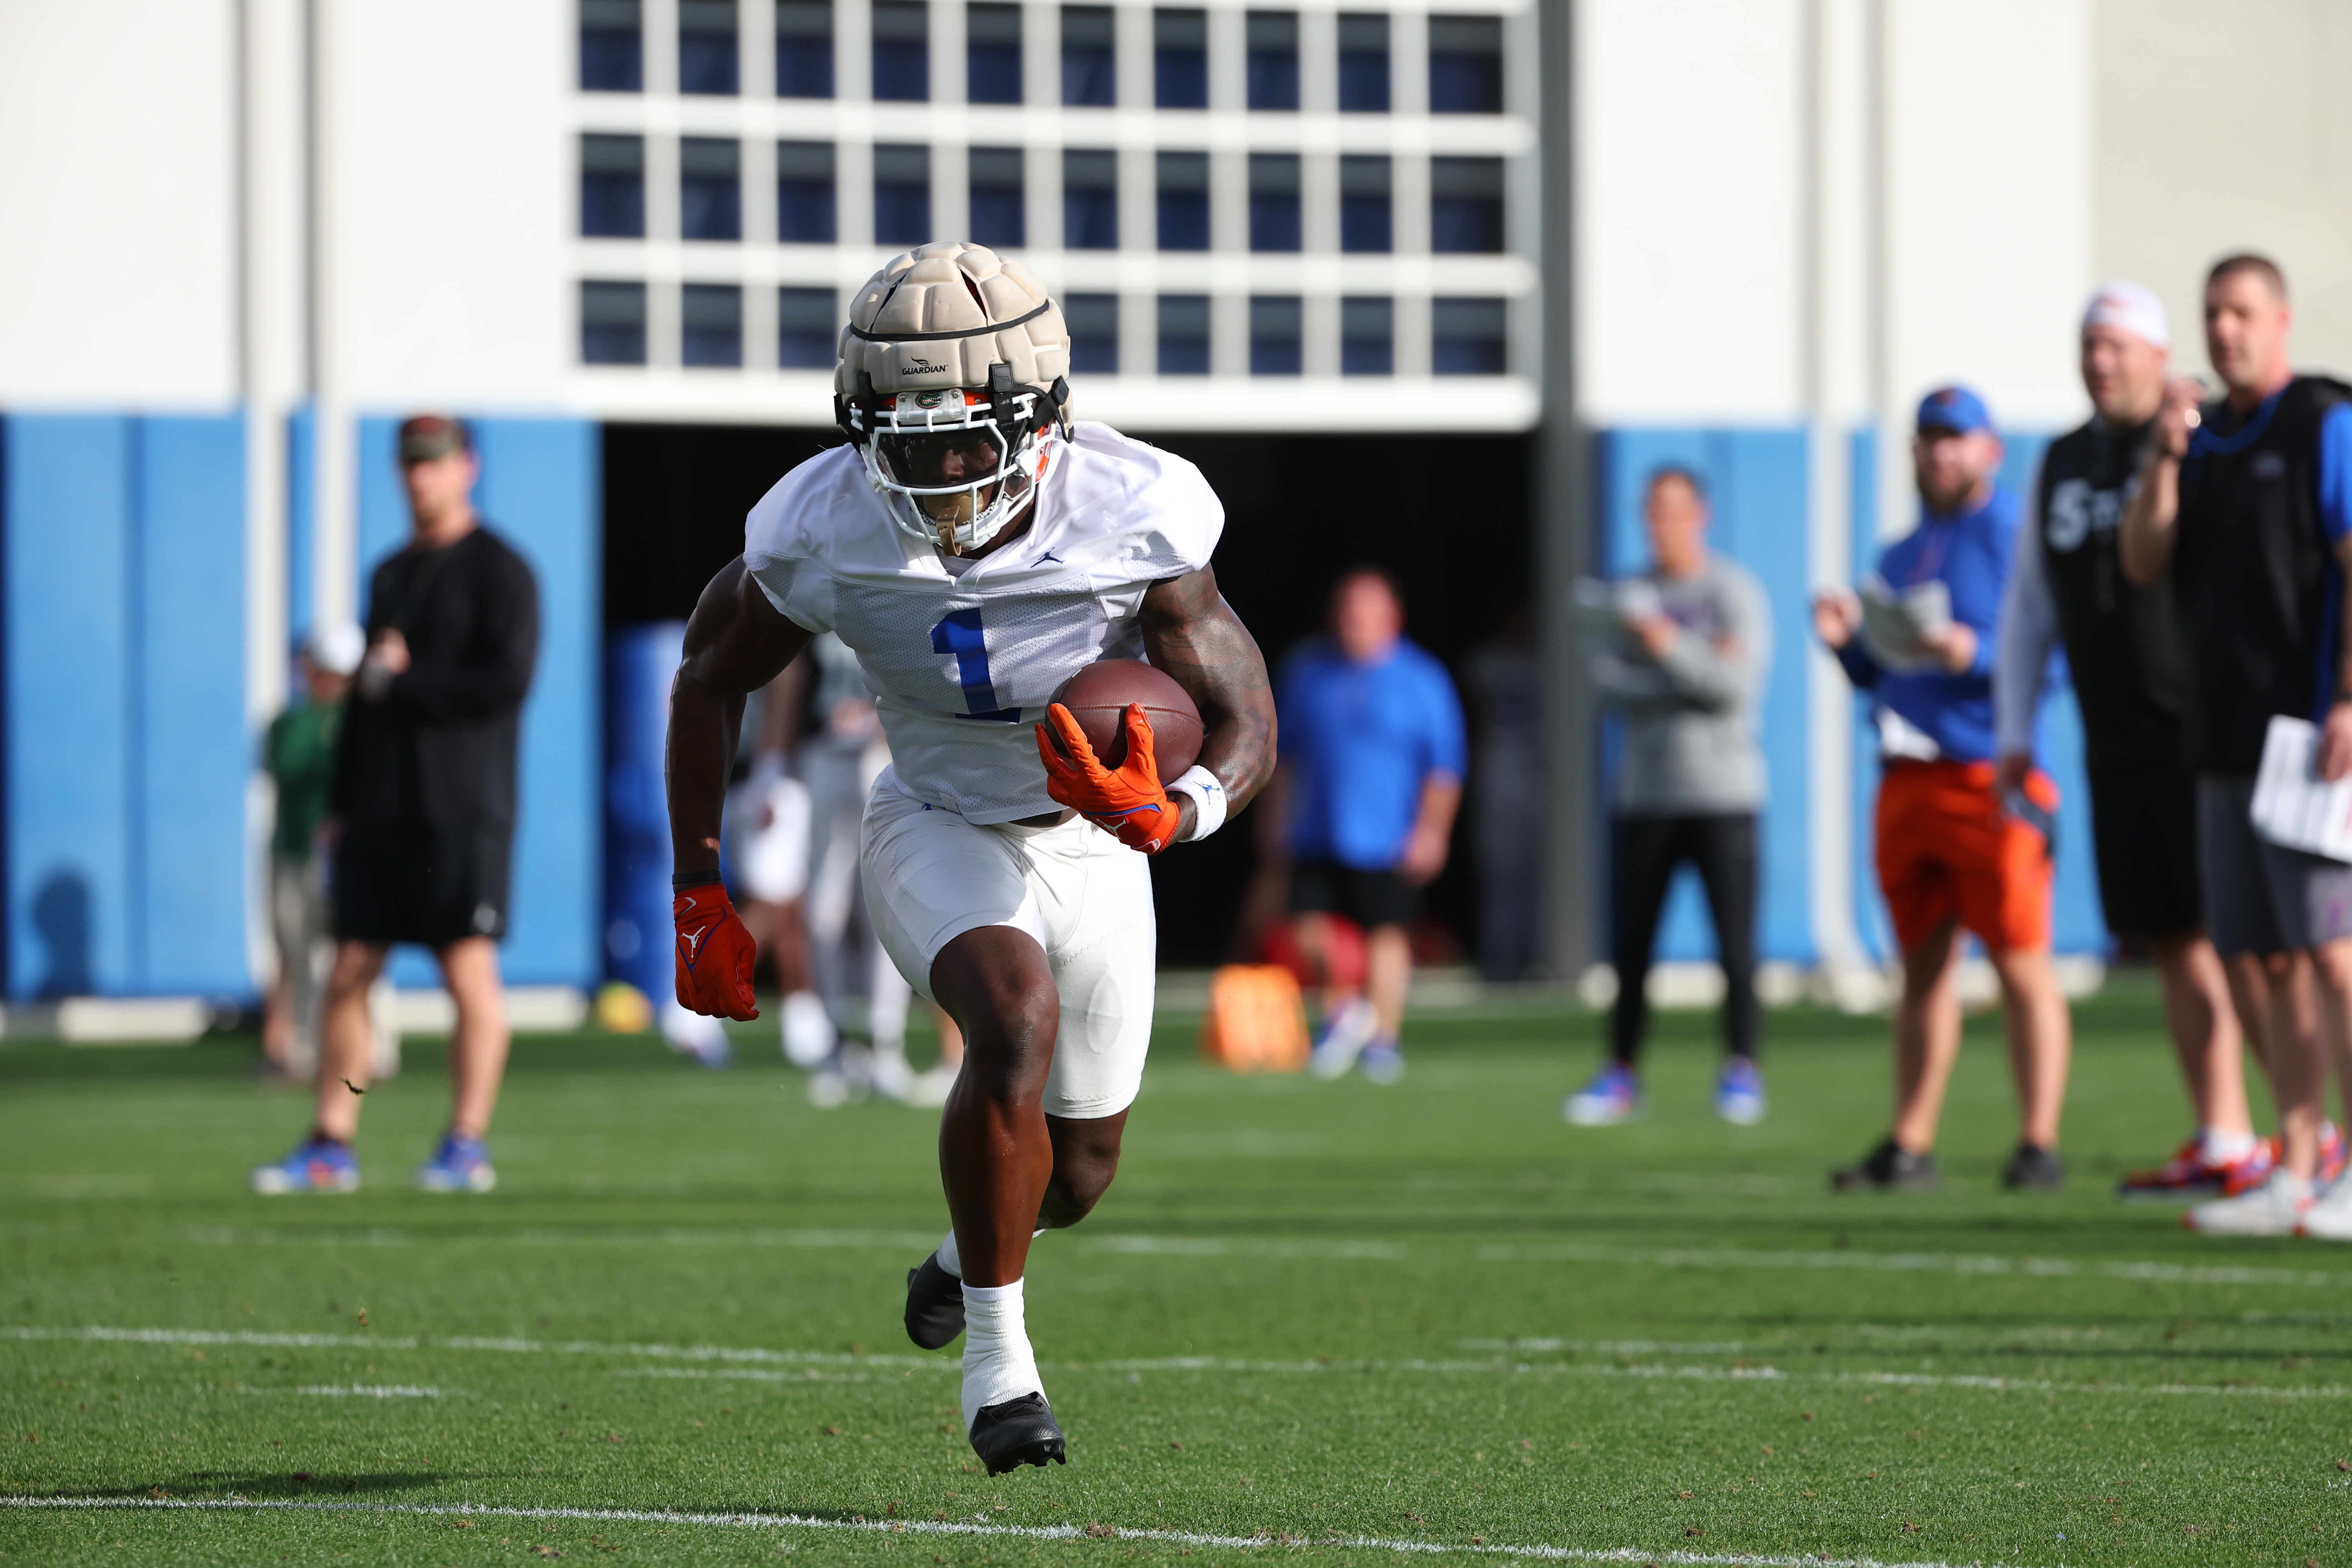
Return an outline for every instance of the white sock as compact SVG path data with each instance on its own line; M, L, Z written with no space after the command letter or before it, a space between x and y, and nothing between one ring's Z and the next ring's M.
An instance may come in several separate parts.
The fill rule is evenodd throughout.
M935 1257L941 1268L952 1277L961 1280L962 1273L960 1253L954 1232L951 1228L935 1251ZM1045 1235L1047 1227L1041 1226L1033 1231L1033 1238Z
M980 1410L1032 1393L1042 1394L1042 1382L1025 1329L1023 1280L992 1289L965 1285L966 1336L962 1362L961 1408L968 1434Z
M2252 1132L2222 1133L2209 1128L2201 1131L2201 1154L2204 1161L2210 1165L2227 1165L2242 1162L2253 1152L2258 1143L2257 1136Z
M821 1000L812 992L803 990L785 995L780 1010L780 1037L784 1057L793 1065L809 1068L819 1065L832 1055L837 1040L834 1025Z

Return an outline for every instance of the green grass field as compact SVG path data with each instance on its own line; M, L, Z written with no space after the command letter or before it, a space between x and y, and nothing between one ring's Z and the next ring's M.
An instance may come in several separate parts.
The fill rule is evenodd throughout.
M1887 1079L1883 1021L1784 1012L1770 1023L1771 1120L1734 1131L1708 1115L1709 1020L1664 1019L1644 1122L1599 1132L1563 1127L1557 1100L1594 1059L1591 1016L1498 1011L1419 1020L1402 1087L1228 1076L1197 1064L1188 1020L1163 1026L1118 1184L1087 1226L1040 1240L1030 1270L1029 1321L1074 1458L1067 1468L984 1477L960 1434L953 1358L913 1352L898 1326L903 1276L944 1227L929 1116L879 1104L814 1112L759 1025L735 1070L702 1073L646 1042L592 1036L520 1042L493 1142L503 1185L490 1197L424 1196L405 1186L444 1108L435 1050L412 1041L408 1073L369 1095L363 1191L349 1197L254 1199L241 1178L304 1126L301 1098L253 1085L245 1049L0 1049L0 1562L149 1563L851 1562L999 1563L1474 1561L1504 1552L1636 1563L1853 1560L1951 1563L2337 1563L2352 1561L2352 1254L2311 1242L2212 1242L2107 1196L2118 1170L2168 1152L2187 1122L2150 994L2120 986L2081 1011L2063 1195L2008 1196L1994 1186L2014 1128L1993 1020L1974 1020L1945 1132L1946 1193L1929 1197L1832 1199L1822 1178L1881 1131Z

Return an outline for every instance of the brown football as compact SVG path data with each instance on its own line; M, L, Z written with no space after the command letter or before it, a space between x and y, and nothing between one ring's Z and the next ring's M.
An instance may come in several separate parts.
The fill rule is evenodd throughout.
M1194 765L1202 744L1203 725L1192 700L1173 679L1142 660L1116 658L1100 660L1080 670L1058 689L1051 700L1068 707L1100 762L1107 767L1117 769L1126 759L1124 715L1129 704L1140 704L1152 729L1154 762L1163 785Z

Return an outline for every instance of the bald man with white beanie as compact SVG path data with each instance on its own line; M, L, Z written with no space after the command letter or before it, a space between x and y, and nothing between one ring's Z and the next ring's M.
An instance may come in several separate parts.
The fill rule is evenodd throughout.
M2122 279L2102 287L2086 305L2080 329L2080 372L2095 412L2089 422L2055 440L2043 457L2006 591L1995 670L1996 728L2004 790L2016 788L2034 762L2039 702L2053 645L2063 641L2083 721L2099 887L2109 929L2143 948L2159 968L2168 1022L2198 1121L2197 1131L2165 1165L2126 1175L2117 1193L2125 1198L2197 1200L2260 1183L2269 1173L2271 1147L2253 1134L2243 1082L2241 1037L2223 968L2202 928L2194 781L2183 737L2189 652L2168 584L2137 586L2124 574L2119 552L2119 522L2135 490L2166 384L2170 334L2163 303L2143 285Z

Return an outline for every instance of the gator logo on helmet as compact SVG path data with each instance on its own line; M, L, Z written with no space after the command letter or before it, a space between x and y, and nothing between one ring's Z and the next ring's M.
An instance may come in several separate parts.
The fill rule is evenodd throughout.
M927 409L939 407L944 401L946 396L945 391L926 391L917 395L915 398L916 406Z

